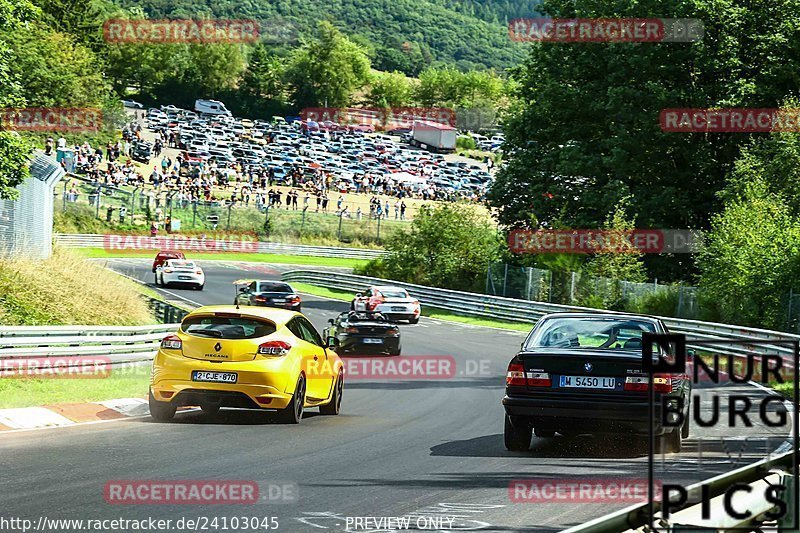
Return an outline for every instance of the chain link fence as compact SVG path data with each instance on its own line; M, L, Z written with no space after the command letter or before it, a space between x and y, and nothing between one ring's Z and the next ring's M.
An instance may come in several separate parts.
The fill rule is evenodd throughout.
M485 292L492 295L568 305L647 313L694 319L699 317L697 287L651 283L638 283L588 275L577 272L557 272L535 268L515 266L497 262L488 266Z

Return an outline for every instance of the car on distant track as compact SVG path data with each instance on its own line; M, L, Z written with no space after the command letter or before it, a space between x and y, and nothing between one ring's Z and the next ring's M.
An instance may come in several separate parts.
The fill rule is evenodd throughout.
M293 311L259 307L208 306L195 309L184 318L177 333L164 338L153 362L149 394L150 415L158 421L166 421L172 418L179 406L199 405L206 414L214 414L222 407L229 407L276 411L281 422L296 424L300 422L305 408L318 407L323 415L338 415L340 410L344 379L343 362L331 348L335 347L335 338L323 339L305 316Z
M165 262L170 259L186 259L184 253L179 251L163 250L158 252L153 262L152 267L152 272L155 273L158 267L162 265Z
M283 308L290 309L296 311L301 311L301 296L287 283L279 281L263 280L238 280L233 283L236 285L243 285L238 290L234 300L234 305L261 306Z
M201 267L192 261L181 259L169 259L156 268L156 285L161 285L167 287L174 285L187 285L198 290L203 290L205 282L205 277L204 272Z
M519 353L508 364L505 395L502 401L505 411L504 439L506 448L513 451L524 451L529 449L533 432L537 437L550 438L557 432L565 436L601 433L647 435L652 422L660 450L680 452L682 439L689 436L691 382L685 374L657 374L653 377L655 401L655 420L649 420L649 375L643 370L642 351L642 333L669 333L661 319L649 316L595 313L554 313L541 318L526 338ZM663 401L675 408L682 402L685 422L678 428L662 424L661 407ZM673 422L679 420L675 412L667 414Z
M329 319L330 326L324 330L324 337L335 337L338 342L337 353L342 354L346 353L363 354L383 353L394 356L401 355L401 346L400 331L398 327L387 320L382 314L351 311L342 313L334 319Z
M411 297L405 289L392 286L371 286L361 293L357 293L351 303L351 311L379 312L391 320L408 320L410 324L418 323L421 312L420 302L415 298Z
M123 107L137 109L142 109L144 108L143 104L133 100L122 100Z

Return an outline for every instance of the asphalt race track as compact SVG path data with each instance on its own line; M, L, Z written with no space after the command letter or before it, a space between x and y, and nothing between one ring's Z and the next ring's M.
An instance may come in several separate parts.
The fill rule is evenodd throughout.
M522 333L455 324L423 318L417 326L401 325L403 355L453 355L458 373L453 379L394 381L346 380L341 416L328 418L309 411L300 426L277 425L268 413L226 410L211 418L198 411L178 414L173 424L154 423L149 417L59 429L0 434L0 487L3 497L0 516L66 518L171 518L207 516L278 517L280 531L345 531L346 517L456 517L452 525L432 530L557 531L631 504L623 503L512 503L508 488L513 480L538 477L577 482L589 478L642 479L647 477L647 448L643 439L594 437L535 439L528 453L508 453L503 446L503 383L507 362L525 337ZM111 480L198 480L202 479L253 480L261 485L286 484L296 488L295 501L246 505L109 505L104 499L104 485ZM779 446L786 436L785 428L769 428L758 423L747 429L705 429L694 426L681 454L667 455L656 463L663 479L685 482L707 478L753 461ZM288 266L201 262L207 277L205 291L169 289L170 298L182 297L198 304L231 304L234 279L253 277L277 278ZM303 311L320 330L337 312L349 309L346 303L304 295ZM111 268L153 284L148 260L110 260ZM702 394L731 392L731 386L719 390L704 388ZM750 395L764 394L748 385L740 385Z

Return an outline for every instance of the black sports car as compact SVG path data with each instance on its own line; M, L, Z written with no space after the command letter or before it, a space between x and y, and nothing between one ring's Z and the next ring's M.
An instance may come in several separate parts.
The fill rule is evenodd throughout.
M351 311L342 313L335 319L329 319L330 326L326 328L324 334L324 338L335 337L338 342L337 353L367 354L384 353L391 355L401 355L400 331L398 326L392 323L382 314Z
M645 435L649 434L649 377L642 367L642 332L669 333L662 321L656 318L636 315L557 313L542 317L525 340L520 351L509 363L506 380L506 394L502 401L505 409L505 445L508 450L525 451L530 447L532 433L541 438L553 437L556 432L566 436L590 433L625 433ZM658 446L664 451L680 451L682 438L688 437L691 390L691 381L683 374L656 374L653 381L656 398L653 424ZM676 427L662 424L661 411L662 400L674 407L683 399L684 424ZM669 423L679 421L676 413L667 414Z
M246 286L240 287L234 301L234 305L242 305L274 307L288 309L295 311L301 311L301 298L289 284L280 281L258 280L240 280L235 282L237 285L246 282Z

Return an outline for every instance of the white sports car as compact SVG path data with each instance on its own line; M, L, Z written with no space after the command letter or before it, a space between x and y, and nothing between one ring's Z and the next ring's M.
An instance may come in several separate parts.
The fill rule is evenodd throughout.
M155 275L156 284L167 287L171 285L189 285L196 289L201 290L203 289L205 281L204 273L201 267L192 261L177 259L170 259L157 267Z
M411 297L404 288L390 286L375 286L367 288L363 293L357 293L351 304L351 311L378 312L392 320L408 320L410 324L416 324L419 320L421 309L419 301L415 298Z

